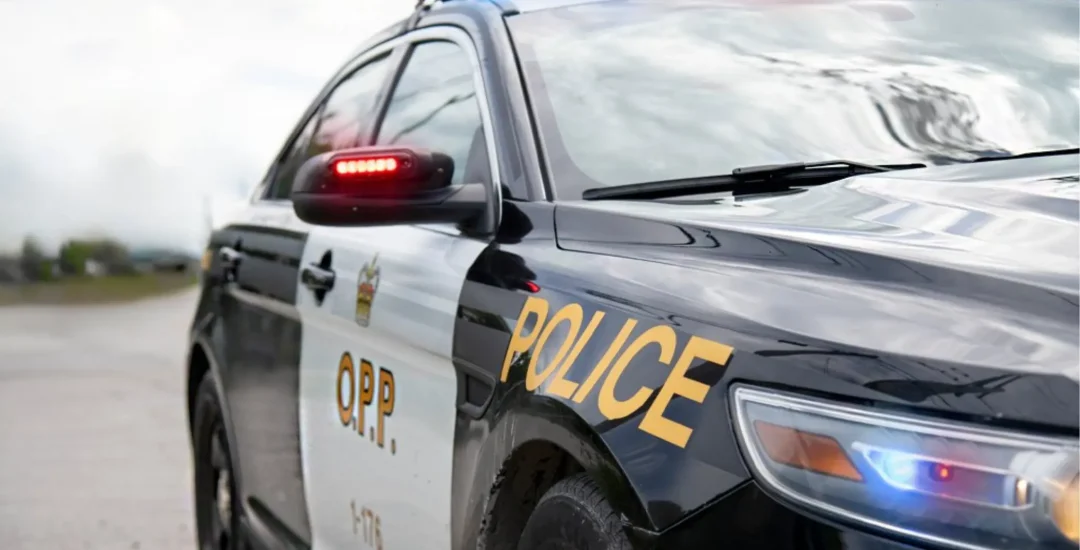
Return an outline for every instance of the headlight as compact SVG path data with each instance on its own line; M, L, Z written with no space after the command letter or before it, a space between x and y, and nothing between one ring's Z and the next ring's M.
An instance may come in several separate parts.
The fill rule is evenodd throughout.
M1075 548L1080 535L1078 500L1078 449L1076 440L1039 437L884 413L739 386L733 393L738 437L758 482L817 512L942 546L966 549Z

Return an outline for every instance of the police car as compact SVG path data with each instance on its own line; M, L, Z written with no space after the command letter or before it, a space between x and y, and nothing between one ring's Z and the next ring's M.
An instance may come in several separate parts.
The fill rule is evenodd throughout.
M909 1L778 0L656 1L461 0L428 3L363 46L310 105L245 208L216 228L209 242L190 345L188 384L199 547L339 550L693 548L808 550L1077 548L1078 527L1078 262L1078 5L1065 0Z

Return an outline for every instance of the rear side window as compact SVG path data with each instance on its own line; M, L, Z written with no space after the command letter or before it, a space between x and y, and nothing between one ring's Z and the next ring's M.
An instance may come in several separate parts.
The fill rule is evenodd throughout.
M379 90L384 82L388 65L385 57L363 66L339 83L326 99L319 110L306 124L304 129L290 146L287 156L283 159L277 172L268 199L287 199L291 192L294 177L302 164L311 157L323 153L357 146L360 133L372 115Z
M478 102L474 85L472 64L466 52L455 43L444 41L433 41L416 44L397 84L378 133L377 145L403 145L431 149L451 156L454 161L453 183L463 183L469 171L469 181L480 181L488 176L487 154Z

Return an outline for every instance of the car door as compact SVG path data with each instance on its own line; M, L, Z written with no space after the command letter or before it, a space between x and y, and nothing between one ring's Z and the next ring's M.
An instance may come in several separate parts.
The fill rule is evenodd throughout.
M227 334L223 383L227 397L240 487L248 514L277 539L310 541L310 535L300 451L299 376L302 325L296 307L302 253L309 236L309 226L297 218L288 199L296 171L310 157L326 151L356 146L364 127L374 120L373 110L389 78L390 59L384 54L337 79L284 149L271 171L266 185L230 225L214 236L219 246L219 261L228 275L223 311Z
M454 319L466 273L488 243L463 235L456 227L402 225L358 228L313 227L302 261L306 274L297 298L304 326L301 360L301 426L304 470L315 549L373 548L443 549L450 548L451 484L457 381L451 360ZM374 143L423 147L444 152L454 158L454 182L481 181L493 186L497 180L489 112L474 45L463 31L435 26L408 35L409 51L387 104ZM321 283L333 278L332 289Z
M303 496L303 484L298 457L298 420L290 401L295 406L299 360L300 324L295 303L299 261L307 235L307 227L289 223L290 211L260 201L249 205L213 237L219 246L219 260L225 279L221 294L221 316L224 333L222 349L221 389L225 393L231 428L234 467L245 502L261 520L270 517L302 537L308 530L306 511L300 503Z

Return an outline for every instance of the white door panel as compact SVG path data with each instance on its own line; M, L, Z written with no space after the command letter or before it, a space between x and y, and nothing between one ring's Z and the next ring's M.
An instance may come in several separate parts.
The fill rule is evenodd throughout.
M372 548L421 550L450 548L451 477L457 381L451 360L453 327L464 277L486 244L447 233L407 226L364 228L314 228L306 246L302 266L319 262L326 250L332 251L331 269L337 274L334 286L319 306L312 291L301 285L298 302L304 326L300 376L302 456L314 550ZM366 326L357 321L357 292L367 266L377 256L378 281ZM353 375L344 374L339 394L339 365L345 352L350 354ZM357 408L363 408L362 423L357 428ZM383 428L381 448L379 442L380 417ZM361 364L364 359L371 363L370 371ZM393 392L387 385L392 374Z

